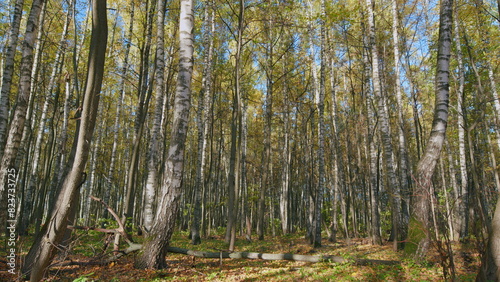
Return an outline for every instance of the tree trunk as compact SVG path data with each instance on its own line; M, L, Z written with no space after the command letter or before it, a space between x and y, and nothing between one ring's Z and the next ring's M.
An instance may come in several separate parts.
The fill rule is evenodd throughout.
M35 39L39 23L39 17L43 4L44 0L35 0L32 5L30 13L28 18L24 40L22 44L22 51L21 70L19 86L19 90L17 98L17 105L11 123L4 151L0 165L0 202L2 202L2 196L4 193L7 171L15 166L15 162L20 143L25 127L26 117L31 85L31 74L34 62L33 53L36 43Z
M380 231L381 227L380 224L379 201L379 185L378 172L379 168L378 163L378 147L376 144L376 118L373 108L373 100L370 93L370 75L368 51L363 52L364 76L364 84L365 108L367 123L367 145L369 153L369 168L370 194L371 220L371 228L372 244L377 245L382 245L382 239ZM363 38L364 44L368 45L367 38L365 35Z
M38 166L40 161L42 146L42 140L45 133L45 125L47 120L47 116L50 104L57 102L52 98L54 95L54 91L56 91L56 79L60 74L60 69L63 63L62 61L64 54L67 35L71 17L71 6L70 6L67 13L57 52L55 56L53 67L48 86L48 95L46 95L41 114L36 137L35 146L33 150L33 154L31 172L26 188L25 200L23 199L25 205L23 209L23 214L22 219L23 219L19 228L19 233L26 236L29 223L30 223L30 215L32 211L33 196L35 192L41 190L37 188L39 183L38 174ZM39 99L43 99L43 97L39 97Z
M322 209L325 186L325 133L324 112L325 90L326 64L325 48L326 34L325 19L326 15L325 8L325 1L321 0L321 19L320 36L321 40L320 53L320 75L319 96L317 101L318 119L318 149L317 153L318 157L318 185L316 194L315 207L314 230L314 238L313 243L314 247L321 247L321 241Z
M258 232L259 240L264 240L265 228L265 214L266 204L265 206L266 195L272 191L272 181L273 177L272 172L272 145L271 141L272 131L273 105L274 84L273 69L274 45L275 38L273 36L273 22L272 15L266 15L264 24L266 42L265 56L266 56L265 72L266 78L266 92L264 104L264 140L263 145L264 145L262 161L262 182L259 199L258 216L259 223ZM265 4L269 6L269 2Z
M437 61L436 69L435 92L435 107L432 128L424 153L417 165L415 182L413 219L410 223L410 231L414 237L411 241L418 242L417 255L422 258L428 253L430 241L430 230L431 226L429 217L430 193L430 186L432 181L432 177L444 143L447 125L449 100L449 69L452 34L452 14L453 0L442 0L440 6L440 18Z
M488 281L499 281L500 277L500 211L500 201L497 202L492 222L492 232L490 232L486 249L486 251L482 258L482 262L476 280L477 282Z
M493 149L490 135L486 134L487 136L487 142L490 155L490 158L491 166L493 169L493 171L492 171L495 181L494 180L496 191L500 191L500 177L496 168L498 167L497 164L495 153L494 149Z
M164 73L165 65L164 44L165 0L157 0L157 33L156 44L155 81L156 85L155 89L156 95L156 99L153 126L147 159L147 181L145 191L144 216L144 220L143 224L146 231L149 232L153 224L154 216L154 212L153 208L158 182L158 169L160 148L159 147L161 143L160 137L160 130L163 111L164 91Z
M65 96L63 110L63 121L61 131L57 141L56 149L55 164L54 172L51 187L48 194L48 201L47 205L49 210L51 209L53 202L54 197L53 196L57 191L57 187L61 180L63 175L65 163L65 159L67 152L68 128L70 105L71 87L70 82L70 78L68 73L65 78Z
M400 76L400 70L399 33L399 22L397 0L392 0L393 32L393 42L395 73L396 103L398 115L399 159L399 176L401 188L400 189L401 192L396 194L395 196L399 195L401 200L397 201L402 205L395 208L401 209L402 211L398 220L400 224L399 227L400 231L398 240L406 240L409 218L409 202L410 188L409 163L407 148L407 143L404 130L406 125L404 114Z
M380 130L383 148L383 160L387 175L387 182L389 186L389 190L392 194L392 229L393 249L398 250L398 241L400 238L401 198L400 187L396 176L392 142L389 115L387 111L387 97L384 96L382 92L381 80L379 66L379 57L376 39L376 31L374 19L373 5L371 0L367 0L366 2L368 14L369 33L369 45L371 50L372 60L372 79L374 96L378 101L378 112L380 119Z
M153 75L150 80L150 60L149 62L153 29L153 25L156 3L151 4L150 1L146 1L146 8L147 13L146 20L146 25L144 35L144 45L140 48L141 52L141 56L139 76L139 83L137 88L138 92L138 101L139 103L135 120L135 130L132 143L133 145L132 152L128 168L128 176L126 184L126 189L123 212L123 220L125 221L130 218L134 218L134 203L136 199L136 194L139 186L138 173L139 169L138 168L140 157L140 151L142 147L142 136L144 133L146 118L149 107L149 103L152 95L152 87Z
M32 119L34 112L34 105L36 94L36 90L39 83L37 83L39 67L41 58L41 51L44 45L42 42L43 28L38 28L36 40L35 39L36 44L33 57L33 63L31 73L31 83L29 93L29 97L24 126L24 128L20 142L17 156L15 162L16 166L22 159L25 163L24 168L21 173L23 174L24 183L28 183L30 156L30 145L32 141L32 129L35 125L36 119ZM19 212L19 221L21 225L23 221L24 206L26 194L27 185L23 185L21 211L23 212ZM37 24L43 27L46 11L46 2L43 1Z
M9 33L8 42L4 49L5 55L3 66L0 100L0 159L3 154L5 145L6 134L8 127L9 101L9 96L11 89L12 81L12 77L14 70L15 57L22 14L24 0L16 0L16 2L13 13L12 21Z
M240 184L239 178L240 172L241 143L242 123L241 94L240 84L241 72L241 53L243 42L243 34L245 27L244 23L245 9L245 5L244 0L240 0L239 4L238 23L236 48L235 55L234 85L235 87L233 97L233 108L231 126L231 141L230 158L228 182L228 194L227 225L225 237L225 242L229 244L229 250L233 251L235 242L236 232L236 223L238 208L238 192Z
M107 41L107 28L106 1L93 0L92 3L92 32L90 48L86 90L83 103L81 120L79 134L76 141L77 143L75 158L71 166L71 170L62 183L60 192L55 207L39 235L35 240L29 252L26 257L22 270L23 275L31 274L30 281L38 281L42 279L47 268L56 251L56 246L60 243L66 229L68 217L77 202L79 189L85 180L84 173L85 166L89 155L90 143L94 130L100 95L101 86L103 78L105 56Z
M104 191L103 199L106 203L110 203L109 202L110 195L113 189L114 176L115 170L117 149L118 145L119 130L120 124L120 116L122 108L123 101L125 96L125 88L126 76L128 71L129 65L129 55L130 51L134 24L135 6L132 2L130 14L130 20L128 29L127 42L125 46L125 51L123 64L121 68L119 87L118 93L120 93L117 103L116 108L115 119L113 129L113 141L110 162ZM108 214L107 210L104 210L103 215L104 218L108 218Z
M496 113L496 118L497 130L499 130L500 128L500 102L496 84L495 77L491 63L487 63L488 72L488 76L490 83L491 92L493 97L495 111ZM497 138L497 143L499 150L500 148L500 139Z
M285 110L283 119L284 127L284 136L282 156L283 167L282 170L282 178L280 198L280 214L282 231L285 235L289 233L290 219L289 201L290 197L290 174L291 167L290 165L291 161L290 138L290 105L289 88L287 83L284 84L283 93L285 106ZM285 53L285 62L287 62L289 57ZM285 68L284 73L288 72ZM284 81L287 81L286 76Z
M247 172L246 160L247 156L248 125L247 123L248 117L247 111L248 107L246 102L243 102L242 109L242 134L241 161L241 194L246 193L246 197L241 197L242 206L241 211L242 217L241 215L242 228L241 230L245 230L245 236L247 241L251 241L251 237L252 229L250 215L250 205L248 197Z
M214 22L214 8L212 0L207 0L205 6L205 18L204 51L205 49L202 83L202 88L200 92L198 111L198 137L197 158L196 177L194 191L194 196L195 200L191 230L191 244L196 245L201 243L200 230L200 224L202 216L202 194L204 190L205 178L204 170L206 159L206 139L209 116L210 112L208 108L210 104L212 87L213 49L213 41L215 29Z
M456 233L452 234L452 239L456 239L465 236L466 230L465 221L466 214L465 203L463 199L464 193L467 193L467 185L468 181L467 168L467 161L465 146L465 125L464 118L466 113L463 104L465 80L465 72L463 60L463 56L460 39L458 15L458 6L460 5L455 4L454 13L454 36L456 51L456 57L458 65L458 87L456 95L457 95L457 127L458 131L459 153L460 175L460 185L454 196L454 201L456 202L456 206L454 215L456 223L455 229Z
M193 66L193 25L194 17L192 0L181 0L179 31L180 48L179 71L177 82L174 110L174 117L168 154L166 161L165 172L165 177L162 185L161 194L155 221L150 232L145 240L141 253L135 260L135 268L150 268L157 269L166 267L165 256L175 225L182 192L181 187L183 176L184 154L185 142L187 134L189 112L191 93L191 82Z

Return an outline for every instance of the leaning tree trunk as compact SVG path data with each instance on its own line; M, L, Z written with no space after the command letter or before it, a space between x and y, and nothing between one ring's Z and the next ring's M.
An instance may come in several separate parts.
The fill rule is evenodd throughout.
M181 187L183 175L184 156L185 142L187 133L190 104L191 90L191 81L193 66L193 25L194 17L192 0L181 0L181 4L179 26L179 34L180 44L179 51L180 57L174 109L174 118L173 122L169 149L165 167L165 178L163 182L162 189L155 222L150 233L146 239L140 254L135 261L135 268L152 268L157 269L165 267L165 255L173 232L178 211L181 194Z
M2 77L0 96L0 158L2 155L4 150L6 133L7 133L8 123L9 101L9 96L11 89L15 58L16 51L21 20L24 0L17 0L14 8L11 26L9 33L9 41L4 50L5 56Z
M43 4L44 0L35 0L33 2L31 10L28 18L24 40L22 44L22 51L21 70L19 86L19 90L17 98L17 105L13 116L8 134L4 152L0 164L0 202L1 202L4 189L5 189L6 174L9 168L14 167L17 154L24 131L30 93L31 83L31 73L34 61L33 54L39 22L39 17Z
M418 163L415 175L414 202L413 218L410 223L410 241L418 243L417 254L420 257L424 257L428 253L430 242L430 229L431 227L429 215L430 198L430 187L432 184L432 177L444 143L447 125L449 101L449 69L452 35L452 12L453 0L442 0L440 8L440 18L435 88L435 106L434 115L431 133L422 157Z
M77 144L75 157L71 166L71 170L62 183L60 192L55 207L39 235L35 240L28 254L22 267L23 276L31 274L30 281L36 281L41 280L51 260L55 254L57 245L61 242L68 223L68 218L74 206L78 201L79 189L85 179L84 170L89 155L90 143L94 130L99 101L104 69L105 56L107 41L107 28L106 1L102 0L94 0L92 3L92 34L91 38L87 78L87 82L83 104L79 134L76 140Z

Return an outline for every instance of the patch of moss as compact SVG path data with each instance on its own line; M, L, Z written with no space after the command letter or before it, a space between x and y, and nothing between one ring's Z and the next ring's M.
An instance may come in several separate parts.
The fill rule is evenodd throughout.
M405 254L411 255L415 255L417 251L418 245L418 243L426 237L426 232L422 223L412 216L410 219L409 225L407 242L406 242L404 250Z

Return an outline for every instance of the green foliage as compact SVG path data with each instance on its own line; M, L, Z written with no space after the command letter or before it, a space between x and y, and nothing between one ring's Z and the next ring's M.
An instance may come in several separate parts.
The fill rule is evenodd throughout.
M82 275L78 278L73 280L73 282L83 282L94 281L93 279L89 279L90 275L91 276L95 274L93 272L88 274Z
M406 254L412 255L416 254L417 248L418 248L418 244L421 240L425 238L425 231L422 225L422 223L412 216L410 218L408 236L407 242L406 242L404 250Z

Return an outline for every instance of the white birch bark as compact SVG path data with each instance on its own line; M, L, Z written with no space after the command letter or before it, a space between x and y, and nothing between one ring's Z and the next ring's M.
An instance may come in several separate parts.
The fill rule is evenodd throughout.
M65 51L66 39L71 17L71 6L70 6L66 15L65 21L59 44L54 61L50 78L49 77L48 94L44 95L45 99L39 121L33 152L31 171L27 187L26 188L25 195L22 221L20 229L22 233L27 229L30 221L30 214L32 210L33 196L38 184L38 168L42 146L42 141L45 134L45 128L49 106L53 101L54 92L56 89L56 83L62 63L62 57Z
M490 83L491 92L493 97L495 111L496 113L497 127L497 131L500 127L500 102L496 84L495 77L491 63L488 62L487 66L488 68L488 75ZM497 145L500 150L500 140L498 137L497 139Z
M314 38L316 34L313 25L314 20L313 17L313 6L311 0L308 0L306 4L307 6L307 29L309 34L308 37L309 57L310 63L310 71L312 76L311 89L311 102L314 103L313 107L317 106L319 102L319 80L317 72L316 59L314 44L313 38ZM309 185L307 186L309 190L308 197L308 202L307 206L308 212L306 227L306 239L307 237L312 245L314 243L315 229L315 224L314 220L315 214L315 197L312 197L315 193L314 189L318 187L312 187L312 176L307 180L311 180ZM311 124L316 125L314 120L316 116L312 115L311 118ZM310 137L311 141L313 142L314 138ZM314 135L313 129L311 134Z
M181 4L179 26L179 54L180 58L175 100L174 105L174 115L169 149L165 169L165 177L161 189L160 199L156 215L156 219L151 231L142 249L142 253L136 258L135 265L138 268L161 268L165 267L165 254L173 232L178 211L182 192L181 187L183 172L185 143L187 132L191 93L191 82L193 66L193 23L194 19L193 4L192 0L181 0Z
M160 151L159 146L162 144L160 138L160 131L163 109L163 103L165 94L164 87L164 71L165 67L164 48L164 37L165 5L165 0L157 0L157 26L156 49L155 89L156 95L156 101L153 126L149 145L149 149L147 163L148 174L147 175L147 181L145 189L144 214L144 220L143 224L146 231L149 232L153 224L154 216L154 204L157 186L158 186L158 168L159 160L158 156Z
M15 165L15 161L24 130L29 99L30 95L31 82L31 73L33 66L33 53L36 43L36 36L39 23L39 16L42 9L43 0L35 0L32 5L27 24L24 39L22 46L21 75L20 73L19 91L17 97L17 105L11 123L3 156L2 157L0 165L0 201L2 200L3 192L6 186L5 184L6 171Z
M370 199L371 221L371 228L372 244L377 245L383 245L380 229L379 197L378 166L378 148L376 144L376 117L373 108L374 102L370 90L370 74L368 52L370 51L368 50L363 53L364 75L365 82L364 93L365 97L367 121L367 144L369 155L369 166L370 174L369 178L370 182ZM364 44L369 45L367 36L363 36Z
M139 175L138 171L139 162L141 158L140 153L142 142L142 138L146 125L146 119L152 94L154 75L150 76L151 67L149 62L153 32L153 24L155 15L156 1L149 6L150 2L146 2L147 17L146 18L145 32L143 36L143 45L139 49L141 50L140 57L139 83L137 88L138 102L138 107L136 111L134 128L133 145L132 151L128 167L128 178L126 184L126 188L122 220L125 222L130 218L134 218L135 203L136 199L135 195L139 184Z
M284 135L282 157L283 166L282 171L282 178L280 198L280 211L281 225L283 234L288 234L290 230L289 229L290 221L289 217L290 177L290 171L291 169L290 164L291 160L290 139L290 105L289 90L288 85L286 82L283 87L283 93L284 99L285 111L283 115L284 131ZM286 57L284 62L288 62L288 57ZM284 70L285 74L287 71L285 68Z
M65 80L65 94L63 110L63 121L61 131L57 141L54 173L52 182L52 186L48 193L48 197L49 201L48 205L49 209L52 207L54 197L53 196L56 191L58 185L62 179L64 170L65 158L67 151L68 129L69 116L70 106L70 99L72 91L70 83L71 79L67 73Z
M321 234L322 214L323 198L325 187L325 151L324 153L325 145L325 135L324 112L325 88L326 67L325 48L326 34L325 19L326 15L325 10L325 1L321 0L321 4L320 45L320 79L317 103L318 117L318 149L317 153L318 159L318 185L316 194L315 207L314 230L314 238L313 243L314 247L321 247L322 243L321 242L322 239Z
M18 40L20 26L24 1L25 0L16 0L10 29L8 37L8 42L4 49L5 57L3 64L3 69L0 94L0 157L3 155L8 124L9 104L9 95L11 91L12 79L14 68L14 62Z
M39 72L40 68L39 67L41 62L42 56L42 49L44 45L42 38L44 33L44 26L46 11L47 2L45 0L42 4L42 6L38 21L40 26L38 29L35 49L33 66L31 72L31 79L30 92L29 105L28 107L27 120L31 122L25 125L31 130L35 128L36 120L32 118L34 111L33 109L37 91L39 86L38 81ZM28 136L23 136L23 141L25 141ZM25 142L20 143L25 145ZM24 131L27 132L27 130Z
M235 57L234 78L233 107L231 125L231 142L228 179L228 195L227 224L225 238L225 242L229 244L229 250L233 251L236 238L236 221L238 209L238 193L240 185L241 137L242 133L241 84L240 86L241 70L241 54L243 43L243 35L246 25L244 24L245 10L245 0L239 0L238 25L236 37L236 48L234 56ZM263 227L263 216L259 209L259 226ZM263 237L263 228L259 228L259 238ZM259 201L259 207L262 207L262 189Z
M369 42L372 58L372 75L373 91L378 104L378 114L380 118L380 130L383 148L383 158L386 169L387 177L389 188L392 193L392 225L393 249L397 250L398 246L398 242L400 235L400 208L401 210L400 188L396 174L394 164L393 148L391 136L391 130L390 126L389 115L386 109L386 102L387 98L383 95L382 91L379 64L379 59L378 50L375 37L376 33L372 0L366 0L366 4L368 13Z
M414 215L413 215L418 222L410 223L410 229L421 234L424 229L423 238L418 242L417 255L421 257L425 256L429 250L431 225L429 215L429 208L431 199L430 194L430 188L433 174L443 146L445 138L448 118L449 96L449 70L452 35L452 14L453 0L442 0L440 7L440 18L439 29L438 50L436 68L435 93L435 105L433 122L431 132L423 154L417 165L415 180Z
M201 200L204 189L205 174L204 171L206 156L206 138L210 111L204 108L210 106L212 82L212 70L213 66L212 62L213 56L213 41L215 29L214 22L214 13L212 0L208 0L205 7L205 22L204 47L205 52L204 56L202 84L202 88L200 92L197 117L198 133L197 162L194 195L195 200L191 230L191 243L195 245L201 243L200 232L200 225L202 214L202 205Z
M404 131L405 125L405 121L403 103L403 97L401 83L399 40L399 24L397 0L392 0L392 16L393 24L392 28L394 60L396 99L396 103L398 115L398 124L399 122L398 130L399 152L399 172L401 189L400 187L401 194L399 192L402 212L399 221L401 224L400 228L401 232L399 239L403 240L406 238L409 219L409 205L410 183L410 179L408 167L409 163L407 148L407 143Z
M126 79L129 66L129 57L134 24L135 7L132 3L131 7L130 18L128 29L127 39L126 37L127 42L125 46L125 50L123 64L121 69L119 87L118 91L120 95L117 102L114 125L113 128L113 140L110 163L107 175L106 183L106 187L104 191L103 200L105 203L109 203L110 195L113 188L114 177L119 134L120 122L120 117L122 109L123 101L125 97L126 88L125 87ZM105 210L103 216L105 219L107 216L107 210Z
M453 239L457 239L462 236L465 228L465 204L463 200L463 196L467 191L468 176L467 173L467 161L465 145L465 126L464 117L465 115L463 102L465 81L465 72L463 60L463 55L461 47L459 28L460 27L458 19L458 5L455 5L454 14L454 38L456 50L456 57L458 65L458 87L456 95L457 95L457 124L459 148L460 181L460 185L454 196L454 200L457 206L453 215L456 223L455 230L451 237Z
M264 116L264 138L263 142L264 147L262 161L262 181L259 200L258 213L259 221L258 232L259 240L263 240L265 232L265 209L266 204L265 199L267 194L271 192L272 182L272 150L271 135L272 137L273 98L274 86L273 69L274 43L275 39L273 35L273 20L271 15L266 15L264 25L266 42L265 57L266 61L265 65L266 85L266 91L264 105L265 110L263 114ZM270 4L268 1L266 5Z
M335 67L333 57L333 49L330 45L330 52L329 56L330 64L330 70L331 102L331 111L330 111L333 128L332 139L331 145L332 157L332 175L333 179L331 182L332 208L332 212L331 231L329 237L330 242L337 242L337 236L338 224L337 219L338 193L339 189L338 188L341 182L341 173L339 169L339 162L341 162L341 150L340 146L337 146L338 142L338 136L339 122L338 118L337 95L336 88Z

